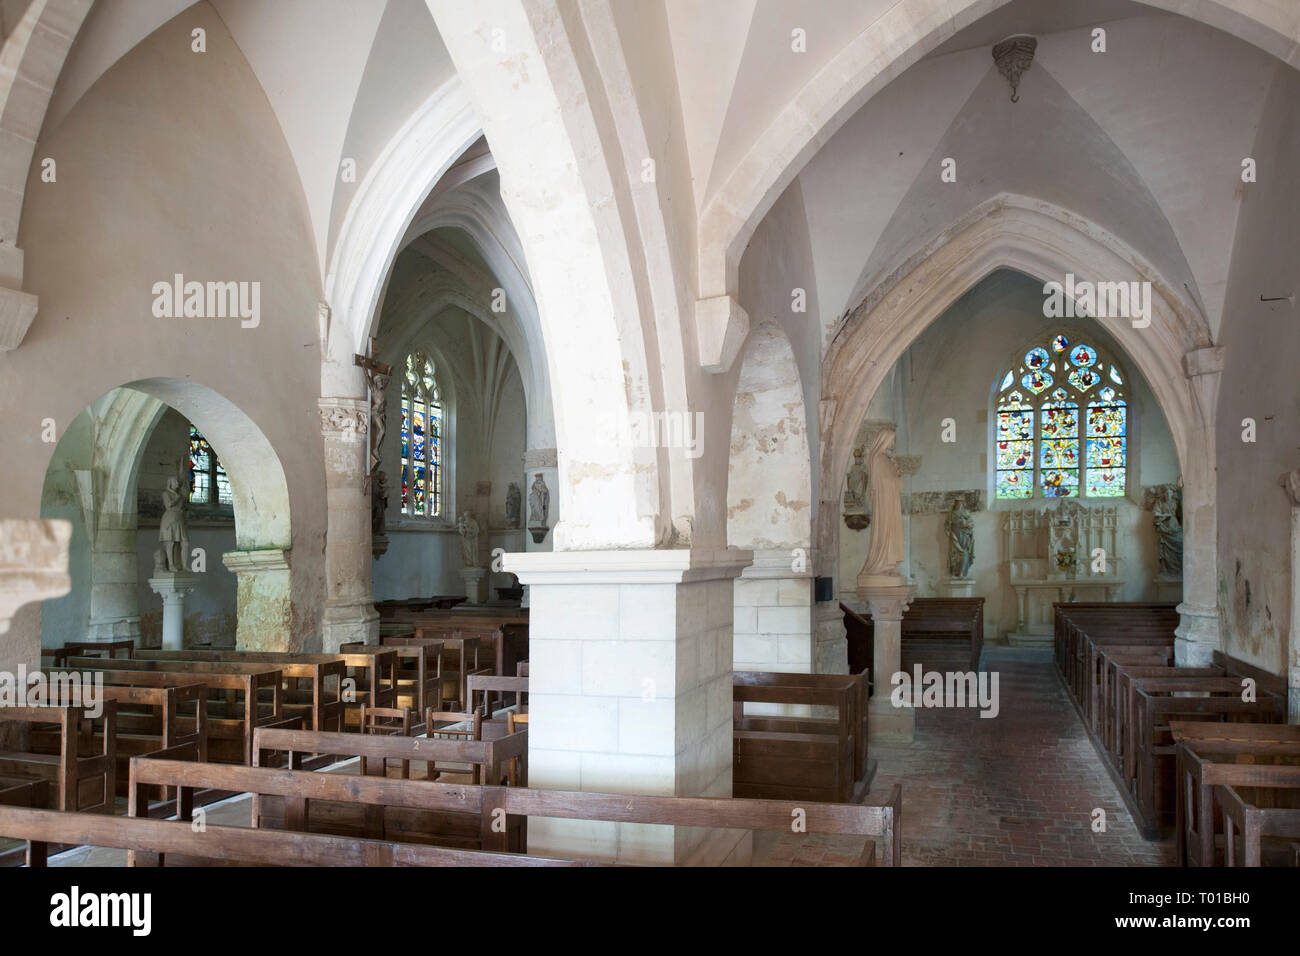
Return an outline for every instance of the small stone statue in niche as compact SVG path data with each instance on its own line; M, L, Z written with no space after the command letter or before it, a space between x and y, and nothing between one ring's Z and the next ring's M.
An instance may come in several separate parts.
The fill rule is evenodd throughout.
M953 501L952 509L945 522L945 529L949 538L949 572L952 577L967 577L973 562L974 555L973 534L973 518L960 497Z
M518 483L510 482L505 505L506 527L512 529L520 527L522 496Z
M1164 576L1178 578L1182 577L1183 540L1181 490L1171 483L1160 487L1154 498L1152 507L1154 528L1157 536L1159 573Z
M376 473L371 492L371 507L372 535L379 536L385 534L386 524L385 516L388 500L386 473L381 470Z
M549 507L549 491L544 481L542 472L538 472L530 489L529 502L529 525L535 527L543 527L547 526Z
M164 513L159 526L159 540L166 559L166 570L173 573L187 570L187 560L189 552L189 542L186 524L185 509L188 495L182 492L179 479L175 477L168 478L166 489L163 493Z

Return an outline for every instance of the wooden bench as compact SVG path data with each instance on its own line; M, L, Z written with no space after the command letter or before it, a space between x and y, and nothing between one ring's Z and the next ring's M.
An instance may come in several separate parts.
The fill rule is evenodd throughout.
M969 668L978 671L983 641L983 597L963 598L937 598L914 598L902 617L901 636L903 641L958 638L969 645ZM841 610L845 614L846 634L849 644L850 670L855 673L869 670L873 664L874 648L874 623L869 615L861 615L841 603Z
M283 815L272 818L258 811L258 825L310 826L313 800L394 807L410 811L438 809L478 816L479 842L485 849L504 850L513 838L510 830L500 828L499 819L540 817L608 822L790 832L793 819L802 819L806 833L864 837L866 842L856 864L871 865L879 848L882 865L898 865L901 847L901 787L895 785L885 805L802 804L767 800L674 797L540 790L523 787L450 786L426 781L196 764L181 762L138 759L132 765L132 786L157 785L175 787L184 792L202 788L240 789L258 795L277 795L286 809ZM463 865L474 865L472 856Z
M345 867L394 866L444 867L485 866L523 867L593 865L582 861L557 860L519 854L474 852L440 847L302 833L210 825L197 833L190 822L153 820L141 817L115 817L86 813L67 813L0 806L0 836L28 841L27 860L31 867L47 866L47 848L52 845L95 846L127 850L129 866L162 865L167 857L195 865L201 861L226 865Z
M196 749L196 759L205 760L207 755L207 685L184 675L175 675L107 670L98 672L103 675L102 698L116 703L115 741L114 746L116 757L115 780L117 796L127 796L128 761L132 757L192 742ZM45 752L58 752L60 731L32 729L31 740ZM88 739L89 746L103 750L101 734L92 733Z
M499 702L501 693L514 695L513 709L520 714L527 710L528 676L507 676L476 674L469 676L467 681L469 704L469 711L481 714L486 720L494 716L491 707L491 695L495 693ZM482 695L482 705L479 704L479 695Z
M41 649L42 665L57 668L65 665L70 657L85 657L132 658L135 653L135 643L133 639L101 642L85 641L65 642L62 648L54 649Z
M1173 721L1169 727L1177 745L1176 768L1176 824L1178 861L1181 865L1210 866L1216 862L1216 838L1215 819L1216 787L1256 787L1270 780L1286 786L1300 774L1300 725L1249 723L1220 723ZM1238 792L1232 807L1234 824L1244 831L1246 810L1251 808ZM1247 860L1254 848L1247 846Z
M814 800L828 802L852 802L868 781L866 738L866 675L800 674L737 671L733 676L733 794L738 797ZM793 717L744 714L745 703L833 707L835 717Z
M1242 684L1234 678L1156 678L1135 679L1134 702L1129 718L1128 746L1135 759L1136 770L1131 789L1136 799L1142 831L1148 839L1157 838L1161 829L1175 824L1176 746L1170 726L1171 719L1273 722L1285 715L1285 701L1265 693L1253 701L1242 700Z
M58 728L52 747L45 751L36 750L0 752L0 777L24 781L37 780L53 782L54 808L60 811L95 810L111 814L114 810L116 747L116 701L103 699L96 707L101 710L98 717L90 717L90 708L77 703L45 706L0 707L0 722L23 722L28 737L39 732L41 725L52 724ZM39 742L32 740L31 746L35 748Z
M466 706L468 695L467 679L470 674L493 674L493 668L479 665L480 655L481 635L449 631L441 636L381 636L381 648L396 650L422 646L439 655L439 707L449 706L453 701L458 708ZM430 701L426 701L425 711L434 705Z
M217 762L247 763L251 760L253 732L256 728L280 723L287 719L283 711L283 678L280 669L258 664L244 664L229 662L147 660L105 660L74 658L70 662L73 668L88 672L114 673L114 677L106 679L106 683L120 682L138 674L164 674L174 678L178 684L198 681L206 685L208 692L206 719L209 758ZM176 720L181 733L197 732L197 726L181 714Z
M247 663L274 667L280 671L284 680L281 705L284 717L302 717L308 727L321 730L340 730L344 725L343 682L347 675L347 665L333 655L272 655L254 658L242 652L194 650L180 651L142 650L137 656L138 660L148 661L220 663L224 662Z

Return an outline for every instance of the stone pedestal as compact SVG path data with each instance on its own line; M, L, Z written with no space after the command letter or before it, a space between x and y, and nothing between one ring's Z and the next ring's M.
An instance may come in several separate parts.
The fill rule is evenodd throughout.
M849 672L848 645L843 611L836 600L816 602L814 606L815 634L814 659L814 673L838 673L845 674Z
M148 579L148 584L155 593L159 594L163 601L162 646L164 650L184 650L183 635L184 609L185 596L197 586L198 580L197 575L184 571L177 572L163 572Z
M969 598L974 596L975 579L971 577L948 577L944 583L948 598Z
M475 605L484 603L486 596L486 587L487 571L483 568L462 568L459 573L462 578L467 599L466 603Z
M504 567L530 588L530 682L529 783L540 788L662 795L724 797L731 796L732 738L733 580L751 560L750 552L676 549L628 551L511 553L505 556ZM747 834L730 830L538 819L529 824L528 852L641 864L748 864Z
M236 645L239 650L260 651L302 651L292 636L292 607L290 595L290 572L287 549L257 549L228 552L222 556L222 562L237 578L237 620ZM377 615L371 603L371 611Z
M901 671L901 620L914 595L914 587L897 576L859 575L858 592L861 599L868 604L874 624L874 653L872 676L874 690L869 705L868 723L869 741L889 744L912 743L915 731L915 713L910 705L895 707L891 701L892 677Z

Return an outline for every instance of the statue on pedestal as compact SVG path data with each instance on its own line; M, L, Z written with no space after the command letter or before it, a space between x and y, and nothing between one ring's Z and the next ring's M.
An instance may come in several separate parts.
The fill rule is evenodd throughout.
M895 440L895 430L888 428L881 430L873 440L868 455L867 467L872 517L868 554L861 575L889 576L898 577L898 566L905 558L901 503L902 472L891 450Z
M478 542L480 530L480 526L473 512L462 512L458 519L457 524L458 531L461 537L461 553L464 569L479 568L479 547Z
M530 489L529 502L529 521L530 527L547 527L549 504L549 491L544 481L542 472L538 472Z
M863 463L864 447L860 446L854 449L854 463L850 466L846 481L846 489L843 502L844 523L852 530L861 530L869 525L870 520L866 513L868 478L867 472Z
M945 521L945 530L949 538L949 572L952 577L966 578L973 563L974 554L973 533L973 518L960 497L954 501L950 514Z
M189 543L185 514L186 500L189 495L182 493L179 478L173 477L168 479L166 489L163 493L164 513L160 522L159 540L166 559L166 570L170 572L178 572L187 570Z
M1172 484L1166 484L1157 491L1153 501L1153 522L1157 538L1159 573L1163 576L1181 578L1183 561L1183 540L1181 490Z

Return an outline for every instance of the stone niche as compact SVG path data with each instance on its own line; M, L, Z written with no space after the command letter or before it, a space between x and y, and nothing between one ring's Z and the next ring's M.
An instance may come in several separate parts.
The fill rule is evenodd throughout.
M1063 499L1048 507L1016 509L1004 513L1002 525L1002 554L1009 582L1017 597L1017 626L1006 636L1012 645L1035 646L1050 644L1053 631L1052 604L1058 602L1116 601L1123 586L1123 557L1119 554L1118 505L1084 505L1071 499Z

